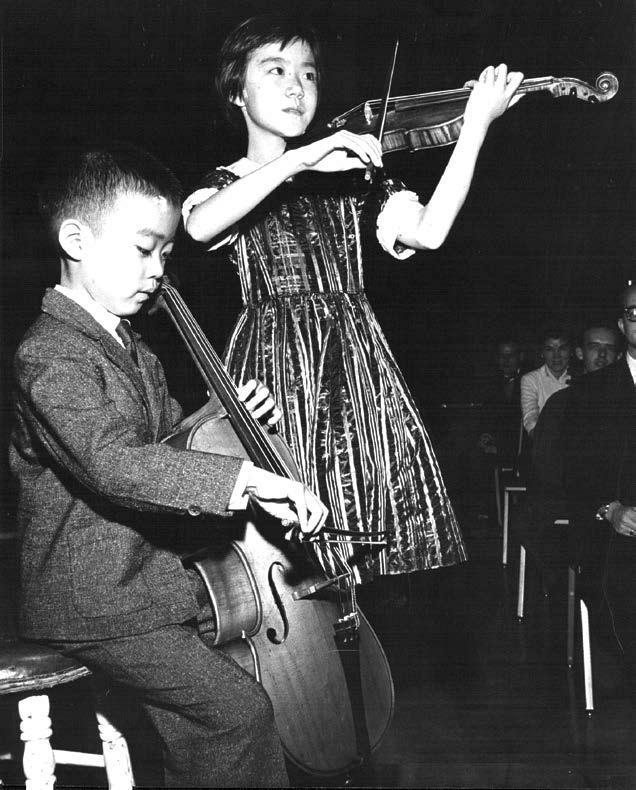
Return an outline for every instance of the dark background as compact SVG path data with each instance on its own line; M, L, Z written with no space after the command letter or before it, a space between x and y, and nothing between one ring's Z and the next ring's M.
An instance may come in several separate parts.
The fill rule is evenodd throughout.
M393 93L404 94L458 88L487 64L504 62L530 76L571 76L593 83L600 71L614 71L621 84L616 98L598 105L541 94L526 97L492 126L481 155L469 198L444 248L398 263L369 244L365 257L367 291L409 384L425 411L441 402L469 399L473 380L488 368L496 338L513 334L531 349L540 326L554 317L567 321L575 331L591 317L616 320L615 297L630 277L636 279L634 213L635 54L633 0L481 0L305 0L302 15L315 24L324 38L327 76L320 113L327 118L381 95L396 33L401 42ZM23 0L5 5L3 21L2 224L2 374L8 382L12 352L22 332L37 315L43 288L56 282L57 268L38 221L35 193L39 175L52 153L73 141L95 136L131 140L158 155L192 190L204 171L242 155L241 143L219 126L213 109L211 85L216 53L225 34L244 17L267 10L297 8L300 3L200 0ZM181 235L174 264L183 295L220 351L240 307L238 279L222 257L205 255ZM384 166L426 200L450 156L451 148L388 156ZM168 368L180 370L178 343L166 345L159 330L156 339ZM4 386L2 439L6 445L10 387Z

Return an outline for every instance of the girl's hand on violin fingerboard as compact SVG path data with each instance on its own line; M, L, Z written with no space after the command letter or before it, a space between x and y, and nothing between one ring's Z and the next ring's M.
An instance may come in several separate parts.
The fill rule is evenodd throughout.
M370 134L358 135L346 130L340 130L334 134L287 153L299 158L299 169L313 170L323 172L336 172L366 168L368 164L382 168L382 154L381 147L377 139Z
M467 103L464 115L464 122L469 125L475 123L482 125L486 129L491 122L504 113L509 106L515 103L521 98L521 94L514 95L523 79L523 72L509 72L505 63L496 67L488 66L482 72L478 80L470 80L464 86L473 89Z

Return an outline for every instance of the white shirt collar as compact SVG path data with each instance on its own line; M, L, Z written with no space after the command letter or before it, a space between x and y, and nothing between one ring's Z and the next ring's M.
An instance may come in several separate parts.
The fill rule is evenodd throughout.
M567 367L565 370L561 375L562 376L557 377L553 374L546 364L544 364L543 368L546 375L556 381L561 382L565 379L570 377L569 369Z
M55 288L88 312L106 331L114 337L119 344L123 347L123 343L116 333L116 328L121 319L117 316L111 313L105 308L97 302L88 296L70 289L57 283Z
M635 385L636 385L636 358L632 357L627 351L626 356L627 363Z

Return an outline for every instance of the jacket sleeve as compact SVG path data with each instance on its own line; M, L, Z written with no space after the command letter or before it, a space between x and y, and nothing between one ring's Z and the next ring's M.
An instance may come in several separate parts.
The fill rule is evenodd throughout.
M563 434L564 482L565 491L572 511L583 513L593 517L598 507L613 499L615 494L615 482L612 471L614 464L612 458L605 456L607 448L603 443L603 436L599 432L599 407L598 396L589 385L589 374L570 385L568 402L565 414Z
M520 393L522 416L524 427L528 433L535 428L539 416L538 397L537 388L535 378L530 374L526 374L521 378L520 389Z
M30 434L37 437L36 454L44 453L43 466L49 465L77 480L82 485L107 501L136 510L228 516L227 506L243 462L240 458L173 448L166 444L149 443L143 400L122 396L121 380L113 379L111 372L93 358L74 349L51 354L51 347L32 345L16 356L17 405L23 422Z

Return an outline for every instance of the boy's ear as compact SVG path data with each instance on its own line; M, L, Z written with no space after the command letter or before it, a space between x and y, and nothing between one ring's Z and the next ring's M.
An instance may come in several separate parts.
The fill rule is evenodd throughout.
M58 241L61 247L69 258L75 260L81 260L85 251L92 234L87 225L81 221L76 219L67 219L62 222L58 234Z
M583 350L581 347L577 346L575 350L576 357L581 361L583 360Z

